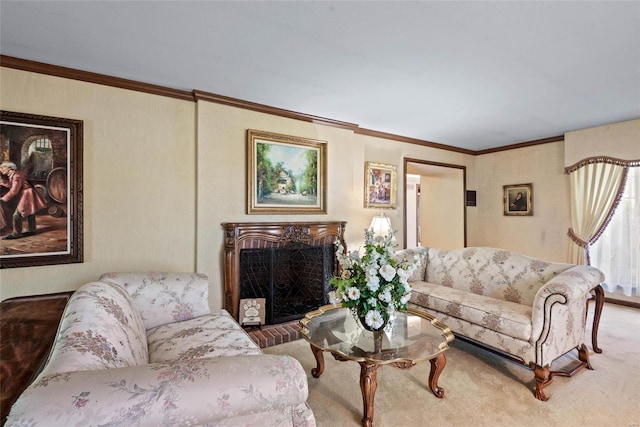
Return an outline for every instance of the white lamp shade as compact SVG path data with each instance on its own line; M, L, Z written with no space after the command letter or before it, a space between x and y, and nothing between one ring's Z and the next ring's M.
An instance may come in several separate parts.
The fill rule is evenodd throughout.
M374 235L379 236L385 237L389 235L392 229L391 225L390 218L389 218L383 214L379 216L375 216L372 220L370 227L370 230L373 231Z

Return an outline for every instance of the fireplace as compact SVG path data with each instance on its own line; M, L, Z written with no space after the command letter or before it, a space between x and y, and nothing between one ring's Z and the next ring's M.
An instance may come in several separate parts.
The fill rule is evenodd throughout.
M266 314L268 324L274 324L302 317L306 311L310 311L326 303L326 282L337 268L333 244L337 238L344 244L344 230L347 222L294 222L290 223L272 222L258 222L254 223L222 223L225 233L224 284L224 307L238 321L239 304L240 298L257 297L268 298Z
M293 243L280 248L244 249L240 250L240 298L265 298L266 324L277 324L302 318L304 314L328 303L328 281L334 273L335 261L335 245L312 246L301 243Z

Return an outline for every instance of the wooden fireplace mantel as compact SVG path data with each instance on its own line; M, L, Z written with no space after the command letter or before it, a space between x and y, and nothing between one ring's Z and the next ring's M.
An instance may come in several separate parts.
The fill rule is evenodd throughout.
M261 222L221 223L224 230L224 307L238 321L240 290L240 250L245 249L280 247L293 243L303 243L316 246L334 243L337 237L346 248L344 240L344 233L346 225L345 221L327 221L323 222Z

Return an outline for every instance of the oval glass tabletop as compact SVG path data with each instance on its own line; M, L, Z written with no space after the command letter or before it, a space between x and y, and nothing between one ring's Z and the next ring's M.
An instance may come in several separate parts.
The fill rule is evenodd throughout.
M381 332L373 332L365 330L349 309L332 305L326 305L306 315L300 322L302 326L301 334L312 345L324 351L330 352L349 360L373 362L377 364L386 364L404 361L413 363L434 358L448 349L448 344L455 338L450 328L428 313L410 309L406 312L397 312Z

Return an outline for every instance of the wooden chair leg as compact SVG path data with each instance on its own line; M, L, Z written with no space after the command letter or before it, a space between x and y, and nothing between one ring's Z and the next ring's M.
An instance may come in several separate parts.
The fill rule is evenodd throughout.
M552 383L553 380L551 375L550 366L542 367L531 362L531 366L530 366L534 373L536 383L535 396L538 399L542 401L547 401L548 399L543 390L547 386Z

